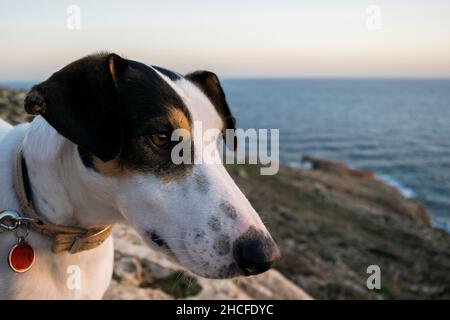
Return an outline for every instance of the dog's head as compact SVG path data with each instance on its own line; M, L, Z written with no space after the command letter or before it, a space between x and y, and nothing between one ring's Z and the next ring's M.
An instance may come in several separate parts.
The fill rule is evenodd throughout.
M79 162L83 164L83 174L96 181L99 188L106 188L115 207L149 244L166 252L190 270L202 276L217 278L256 274L267 270L279 256L279 250L256 212L221 164L175 164L171 157L173 149L178 143L171 140L172 132L182 129L181 140L191 146L189 154L194 160L202 156L205 139L197 139L207 130L216 128L216 133L208 139L217 149L223 129L233 129L235 124L219 81L214 73L203 71L196 72L183 76L161 68L148 66L138 62L124 59L114 54L100 54L86 57L70 64L54 74L46 81L33 87L25 100L25 108L30 113L39 114L62 135L75 144L79 151Z

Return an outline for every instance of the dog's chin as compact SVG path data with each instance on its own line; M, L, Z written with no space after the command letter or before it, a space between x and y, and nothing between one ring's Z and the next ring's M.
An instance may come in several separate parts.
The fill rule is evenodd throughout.
M190 272L196 275L204 278L215 279L226 279L238 277L243 275L234 263L229 265L213 267L209 270L204 268L200 265L193 263L190 258L179 257L175 254L169 249L158 247L151 245L152 248L159 252L163 253L167 257L169 261L178 265ZM209 265L209 263L205 263L204 266Z
M178 263L184 268L196 275L204 278L215 279L226 279L238 277L243 275L242 273L235 263L231 263L226 265L214 265L209 262L204 262L203 264L195 263L192 258L176 257Z
M204 278L213 279L230 279L240 277L244 276L243 275L243 274L237 271L228 270L224 272L216 274L217 273L200 273L195 271L189 270L198 276L200 276Z
M148 246L154 250L163 253L168 259L170 261L176 264L198 276L211 279L226 279L238 277L244 275L234 261L227 264L219 265L214 264L213 261L209 261L197 262L204 260L200 257L197 259L189 255L181 254L176 254L167 244L161 245L157 245L151 238L145 237L145 241Z

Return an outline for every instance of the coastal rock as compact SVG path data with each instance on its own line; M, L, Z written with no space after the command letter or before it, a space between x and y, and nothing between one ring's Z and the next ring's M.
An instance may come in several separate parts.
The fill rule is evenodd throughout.
M4 119L12 124L16 124L27 121L31 121L32 117L26 114L23 109L23 104L26 94L23 90L14 90L10 89L0 88L0 118Z
M313 157L309 156L305 156L302 158L302 162L310 163L312 168L312 169L319 170L326 172L330 172L334 174L346 175L364 179L375 179L374 173L370 171L354 169L335 161L326 160Z
M156 289L148 288L142 288L138 286L128 284L124 284L120 283L113 279L108 290L105 294L103 298L105 300L172 300L173 297L160 290Z

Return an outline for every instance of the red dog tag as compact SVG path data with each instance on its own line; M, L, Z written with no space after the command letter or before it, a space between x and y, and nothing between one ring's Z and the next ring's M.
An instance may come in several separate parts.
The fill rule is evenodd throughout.
M35 255L34 250L27 242L23 241L17 244L10 250L8 258L9 265L13 271L20 273L26 272L31 268L34 263L35 259Z

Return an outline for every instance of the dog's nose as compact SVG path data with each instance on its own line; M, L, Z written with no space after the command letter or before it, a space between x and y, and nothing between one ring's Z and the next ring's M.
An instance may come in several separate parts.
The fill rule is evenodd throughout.
M235 260L240 269L244 275L255 275L266 271L272 267L272 266L281 256L279 248L271 238L258 231L254 228L251 228L238 238L233 245L233 252Z

